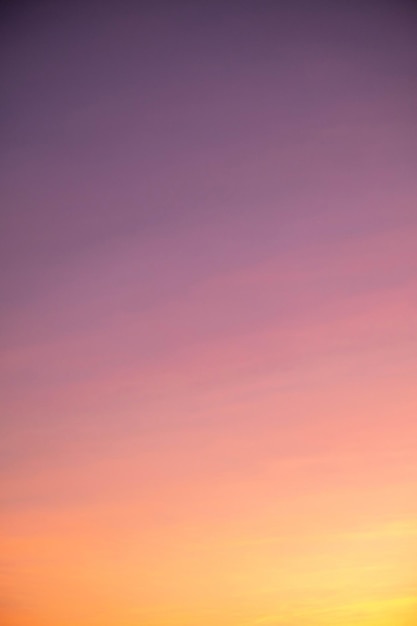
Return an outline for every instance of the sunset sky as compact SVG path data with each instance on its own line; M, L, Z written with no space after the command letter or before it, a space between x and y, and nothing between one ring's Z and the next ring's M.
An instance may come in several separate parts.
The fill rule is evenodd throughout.
M0 622L2 626L413 626L417 625L417 7L412 1L283 1L59 2L9 2L1 17L1 219Z

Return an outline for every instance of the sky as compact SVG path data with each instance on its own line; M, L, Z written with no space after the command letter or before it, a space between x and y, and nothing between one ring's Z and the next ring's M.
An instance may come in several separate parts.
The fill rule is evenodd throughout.
M417 619L417 91L417 6L410 1L224 2L75 2L7 3L1 17L1 221L0 616L3 626L414 626Z

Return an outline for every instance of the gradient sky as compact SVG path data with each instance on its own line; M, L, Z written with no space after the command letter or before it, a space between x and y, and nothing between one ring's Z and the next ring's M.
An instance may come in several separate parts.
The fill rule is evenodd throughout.
M2 119L1 166L1 450L0 617L3 626L414 626L417 616L417 9L412 2L125 2L10 2L1 24Z

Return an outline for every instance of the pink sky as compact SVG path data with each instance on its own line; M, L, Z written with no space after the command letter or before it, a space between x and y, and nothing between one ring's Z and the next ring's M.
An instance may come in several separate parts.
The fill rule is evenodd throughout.
M3 121L1 205L1 504L0 617L6 626L412 626L417 618L417 176L416 10L411 2L242 3L42 3L8 9L2 24L2 73L6 94Z

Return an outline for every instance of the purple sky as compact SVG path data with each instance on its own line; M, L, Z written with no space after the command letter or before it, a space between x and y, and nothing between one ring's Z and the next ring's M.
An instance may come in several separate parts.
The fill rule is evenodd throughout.
M257 584L275 565L253 555L243 567L234 551L234 523L242 546L290 529L298 518L284 561L296 571L301 548L312 528L328 528L329 536L371 530L385 539L387 522L399 529L407 553L416 547L410 531L417 519L410 497L417 475L411 447L416 438L417 200L417 10L413 2L174 2L42 2L10 4L3 18L1 38L2 107L1 178L1 476L5 486L4 512L7 554L14 573L0 580L1 595L28 597L28 617L14 617L17 626L68 626L56 617L77 604L66 597L76 556L106 510L112 522L103 522L103 546L115 546L125 523L138 524L137 549L143 544L156 572L154 580L142 582L149 614L140 618L148 626L178 626L152 612L159 601L177 616L181 625L242 626L232 612L213 622L202 604L173 609L175 590L165 578L164 544L181 547L189 527L209 546L221 561L224 549L230 557L228 582L246 570L249 583L238 586L238 598L251 598L244 624L271 623L277 607L264 605ZM375 569L384 573L384 589L373 579L366 583L365 551L358 545L353 570L359 593L390 593L396 607L400 574L384 545ZM54 564L69 577L57 584L60 611L43 596L53 579L42 556L44 540ZM329 563L307 583L324 605L331 596L332 571ZM85 557L97 583L79 583L78 598L100 591L101 557L93 552ZM130 573L124 579L129 590L140 560L133 551L120 556ZM192 566L178 579L199 598ZM214 590L228 588L215 566L207 565ZM110 596L115 615L135 604L133 600ZM88 600L85 615L72 616L70 626L93 625ZM25 568L25 540L41 582ZM330 623L357 624L334 607ZM289 516L285 521L273 507L276 493ZM339 577L340 589L349 589L348 566ZM148 539L154 531L162 548L152 551ZM286 624L305 626L290 610ZM319 567L320 549L310 547L313 562ZM328 626L324 613L313 626ZM195 498L201 509L187 509Z

